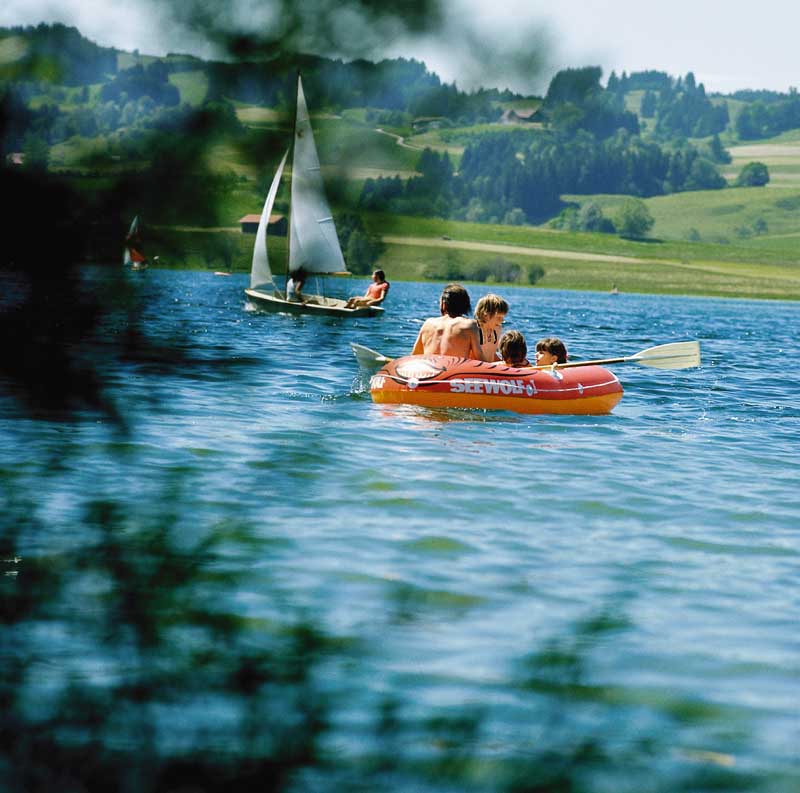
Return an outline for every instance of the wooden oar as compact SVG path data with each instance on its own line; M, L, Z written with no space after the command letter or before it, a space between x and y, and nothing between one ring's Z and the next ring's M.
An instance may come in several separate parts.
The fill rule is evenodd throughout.
M664 344L649 348L630 356L571 362L555 365L557 369L594 365L634 362L647 367L674 370L696 367L701 365L700 346L698 341L689 341ZM367 369L380 367L391 359L365 346L351 342L351 347L360 366ZM551 365L530 368L543 369L552 369Z
M373 369L378 368L393 359L391 359L365 346L352 342L350 343L358 363L362 368L369 369Z
M701 360L699 342L695 341L670 343L649 348L631 356L585 361L570 362L556 365L557 369L577 367L582 366L632 362L649 367L674 370L700 366ZM553 366L539 366L538 369L549 369Z

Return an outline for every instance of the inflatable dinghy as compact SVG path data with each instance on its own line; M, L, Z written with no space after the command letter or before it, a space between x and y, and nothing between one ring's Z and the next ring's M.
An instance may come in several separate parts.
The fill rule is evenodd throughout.
M598 365L574 366L561 369L549 367L544 369L511 367L501 362L483 362L455 357L431 355L412 355L389 361L370 379L370 390L373 401L382 404L412 404L435 408L471 408L512 411L529 414L565 414L594 415L610 413L623 396L623 388L615 374Z

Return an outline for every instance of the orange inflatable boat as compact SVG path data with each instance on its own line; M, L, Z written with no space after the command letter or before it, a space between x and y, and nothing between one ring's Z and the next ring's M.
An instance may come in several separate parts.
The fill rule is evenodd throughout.
M390 361L371 378L370 391L374 402L384 404L415 404L429 407L468 408L503 410L533 414L576 414L589 415L610 413L623 396L623 389L617 377L608 370L596 365L578 366L561 369L540 369L511 367L501 362L488 363L455 357L430 355L412 355Z

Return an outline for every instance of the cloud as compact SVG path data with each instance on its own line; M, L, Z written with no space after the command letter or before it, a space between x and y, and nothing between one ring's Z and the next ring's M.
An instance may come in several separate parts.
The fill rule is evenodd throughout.
M94 0L9 0L0 10L0 25L6 26L58 22L77 27L85 35L100 44L159 56L171 52L187 52L206 58L249 58L259 53L274 55L276 51L299 51L346 59L367 58L375 61L390 57L414 57L423 61L447 81L457 81L460 88L500 85L528 92L539 86L554 40L541 22L542 16L512 7L499 13L496 8L478 4L472 0L400 0L392 4L381 0L155 0L128 0L124 3L98 3Z
M524 18L506 19L502 26L490 26L483 15L476 15L470 1L418 0L390 3L379 0L274 0L268 4L249 0L150 0L153 13L168 14L171 24L196 37L203 37L227 57L242 58L274 50L308 52L347 59L364 58L375 60L399 56L423 58L431 68L444 67L447 79L456 79L462 88L503 83L531 86L540 76L551 43L540 22Z

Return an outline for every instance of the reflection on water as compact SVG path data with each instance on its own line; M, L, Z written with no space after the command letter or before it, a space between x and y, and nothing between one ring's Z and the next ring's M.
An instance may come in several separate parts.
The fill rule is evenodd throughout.
M389 316L352 322L247 313L241 296L246 278L150 270L132 286L133 301L104 314L73 352L93 368L110 407L72 402L72 412L41 415L12 404L27 382L5 376L0 457L2 629L2 778L8 790L457 790L796 790L800 776L796 764L797 643L792 608L800 560L797 536L798 349L791 335L795 306L500 289L512 304L508 322L533 338L555 331L586 359L685 338L700 338L707 364L687 373L619 369L627 393L617 412L607 417L534 416L374 405L358 386L350 339L387 352L408 349L439 286L394 284ZM768 321L787 364L780 374L741 370L726 352ZM104 289L105 273L90 270L87 282Z

